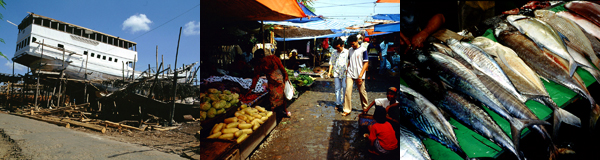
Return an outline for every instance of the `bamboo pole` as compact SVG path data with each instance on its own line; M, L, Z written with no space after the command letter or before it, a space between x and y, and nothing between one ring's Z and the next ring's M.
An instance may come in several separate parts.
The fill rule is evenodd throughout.
M131 78L132 76L131 80L133 81L135 77L135 73L136 61L137 55L138 54L134 55L133 64L133 68L132 75Z
M85 79L83 80L85 80L84 93L85 99L85 103L88 103L88 96L89 98L87 91L88 80L87 77L87 68L88 64L89 56L90 55L86 54L86 62L84 74Z

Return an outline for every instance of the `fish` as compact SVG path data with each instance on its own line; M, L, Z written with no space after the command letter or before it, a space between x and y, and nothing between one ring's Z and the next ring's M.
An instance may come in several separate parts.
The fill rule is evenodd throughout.
M578 53L569 52L573 58L576 53L582 54L587 57L590 58L595 66L600 68L600 60L596 55L592 47L590 40L586 37L584 33L575 22L555 14L555 12L548 10L535 10L534 13L537 19L541 20L545 22L557 31L563 34L569 41L565 41L567 47L571 47L571 48ZM586 58L582 59L574 58L575 61L587 67L591 67L593 70L593 66L589 65Z
M495 81L500 84L516 96L521 94L517 92L512 83L501 68L492 57L488 55L485 51L478 47L470 43L464 42L460 42L454 39L449 39L447 43L450 48L462 59L467 62L475 69L474 72L477 73L481 73L494 78Z
M584 33L588 39L588 41L589 39L592 45L592 47L594 51L597 55L600 55L600 42L597 38L592 35L588 33Z
M563 41L564 37L561 33L557 32L550 26L544 22L533 18L521 15L510 15L506 18L510 24L514 26L522 33L526 35L534 41L540 49L545 48L558 56L563 58L569 62L568 68L570 77L574 74L576 69L578 65L568 52Z
M518 144L522 129L523 129L532 125L544 124L548 124L547 122L536 120L513 118L506 109L485 86L472 71L453 58L438 52L431 52L431 56L433 60L433 68L437 68L437 73L441 80L459 92L470 96L478 100L491 110L497 113L511 124L511 133L514 144Z
M495 28L494 34L499 42L503 45L513 49L518 56L541 77L545 79L550 80L567 88L582 96L590 101L591 108L590 117L590 129L593 129L600 114L600 108L586 88L578 74L576 74L572 77L568 74L566 63L563 59L555 56L546 49L540 49L537 44L518 31L512 26L506 23L499 23Z
M433 49L438 52L443 53L452 57L456 56L455 55L455 54L452 50L452 49L445 45L440 43L434 42L432 44Z
M580 64L583 64L582 68L590 73L596 80L596 81L600 82L600 71L599 71L590 64L584 56L580 53L569 46L567 46L567 49L574 59L579 62L583 62Z
M600 38L600 27L591 22L584 18L576 14L566 11L560 11L562 12L557 12L556 14L564 18L569 19L573 21L579 25L583 30L597 38Z
M401 117L410 123L413 127L426 134L430 138L449 148L463 158L468 159L468 155L464 152L460 146L452 126L444 117L439 109L427 99L419 93L408 87L400 84L398 95L398 104L401 110Z
M559 126L560 128L561 121L571 125L579 127L581 126L581 119L561 108L552 100L543 83L536 73L511 49L487 38L483 37L477 37L472 40L472 44L479 47L488 53L498 64L513 83L515 88L519 91L521 97L516 97L523 103L529 100L533 100L545 105L554 110L554 132L553 137L556 137Z
M591 2L579 1L572 1L574 2L569 2L564 5L566 9L578 14L587 19L598 26L600 26L600 5Z
M435 105L443 111L451 115L452 117L472 130L500 146L510 151L518 157L520 155L514 144L509 137L496 123L488 114L486 111L479 107L482 106L466 96L451 90L446 90L443 83L436 75L428 73L432 73L424 68L414 67L414 64L407 62L403 62L403 69L401 73L401 76L409 86L410 85L413 89L429 94L422 94Z
M414 133L410 131L405 127L401 125L400 126L400 136L399 140L400 144L400 159L428 160L432 160L431 159L425 146L419 137L417 137Z

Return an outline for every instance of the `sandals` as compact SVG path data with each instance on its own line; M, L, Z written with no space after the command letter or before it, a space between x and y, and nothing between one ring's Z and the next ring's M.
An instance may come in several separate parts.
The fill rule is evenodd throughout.
M350 114L350 112L346 113L345 112L340 114L343 116L346 116Z

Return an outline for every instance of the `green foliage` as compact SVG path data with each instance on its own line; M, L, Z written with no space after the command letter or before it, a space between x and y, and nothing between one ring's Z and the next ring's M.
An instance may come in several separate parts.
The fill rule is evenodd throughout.
M6 3L2 0L0 0L0 6L1 6L5 9L6 9L5 7ZM9 59L1 52L0 51L0 56L1 56L7 59L8 61ZM5 44L5 41L1 38L0 37L0 42L1 42ZM4 19L3 18L3 16L0 12L0 20Z
M301 3L308 9L312 12L315 12L315 8L311 6L314 4L313 0L298 0L296 1Z

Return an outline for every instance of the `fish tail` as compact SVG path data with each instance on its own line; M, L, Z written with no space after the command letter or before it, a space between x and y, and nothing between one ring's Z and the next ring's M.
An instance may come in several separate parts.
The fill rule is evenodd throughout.
M579 65L573 60L575 59L571 59L569 62L569 76L572 77L573 77L574 74L576 70Z
M593 130L595 128L596 124L597 121L600 116L600 106L598 104L594 104L591 109L590 116L590 129Z
M553 129L554 127L553 134L553 138L557 136L558 127L559 129L561 122L563 122L577 127L581 127L581 122L580 118L565 110L559 107L550 97L544 96L545 97L541 97L541 98L545 105L554 108L554 124Z
M519 143L521 135L523 129L534 125L550 125L550 123L543 121L539 120L527 119L523 119L513 118L511 121L511 134L513 142L513 143L515 146L515 148L519 149Z

